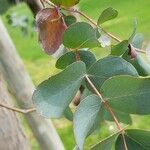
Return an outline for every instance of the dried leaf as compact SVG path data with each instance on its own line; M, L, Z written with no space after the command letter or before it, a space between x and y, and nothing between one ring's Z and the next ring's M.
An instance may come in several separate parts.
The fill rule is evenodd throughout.
M54 54L59 48L62 43L62 40L63 34L67 27L65 24L63 19L57 8L47 8L42 10L37 14L36 19L36 21L39 34L39 40L42 46L42 47L47 54Z

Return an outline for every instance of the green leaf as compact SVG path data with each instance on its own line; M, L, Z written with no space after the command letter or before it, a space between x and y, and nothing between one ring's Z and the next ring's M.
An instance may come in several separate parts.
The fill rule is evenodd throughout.
M78 146L76 146L72 149L75 150L80 150Z
M97 39L99 39L101 35L101 32L100 32L98 27L96 28L95 29Z
M138 143L126 135L125 136L124 135L127 146L128 150L144 150L139 143ZM115 150L124 150L125 149L125 145L124 144L122 135L119 135L117 141L116 140Z
M87 88L86 87L82 93L81 97L81 101L82 100L86 98L88 96L94 94Z
M134 26L133 31L128 41L130 42L128 43L131 43L136 34L137 30L137 20L135 18L134 22Z
M73 113L71 109L69 108L71 107L67 107L65 111L64 112L64 117L70 121L73 121Z
M97 38L97 33L96 33L94 28L89 24L84 22L80 22L73 24L65 31L63 39L63 43L65 47L73 49L86 48L100 47L100 44Z
M73 119L74 127L74 131L76 142L78 146L80 149L81 150L83 149L84 142L86 137L90 134L97 128L99 123L100 123L100 116L101 104L101 100L95 95L91 95L82 100L81 102L77 108L77 109L74 115L74 121Z
M76 62L67 67L65 70L58 74L49 78L49 79L40 84L34 92L33 97L33 101L37 109L40 113L43 116L49 118L57 118L61 117L66 109L69 105L72 100L76 94L80 86L86 72L86 68L84 63L80 61L78 62Z
M69 65L76 61L76 55L74 51L71 51L63 55L57 60L56 64L56 68L60 69L64 69L65 68ZM86 64L87 70L95 61L96 63L96 59L93 53L89 52L91 51L79 50L81 51L77 51L79 52L81 61L82 61Z
M127 128L126 133L129 137L133 139L139 143L140 143L140 146L141 144L144 148L149 150L150 148L150 131L142 130L132 129L128 129Z
M139 33L135 34L135 36L133 38L133 39L131 43L133 47L141 49L143 45L144 39L143 35L140 33Z
M80 0L50 0L51 2L58 6L71 7L79 3Z
M67 16L66 17L65 15L64 20L67 26L69 26L74 23L76 23L77 20L75 16L69 15Z
M119 122L126 124L132 124L132 120L129 114L119 111L118 111L114 109L112 109L115 115ZM110 121L114 121L114 120L110 114L111 113L107 111L109 110L105 109L104 114L104 119Z
M128 54L128 52L126 52L122 57L127 61L131 63L136 69L138 72L140 76L146 76L150 75L150 65L143 59L141 55L137 53L137 54L136 58L132 59L131 58Z
M139 78L128 76L117 76L109 79L103 84L101 90L104 92L102 93L105 100L107 100L111 108L116 110L124 112L130 114L136 114L143 115L150 114L150 99L149 101L150 95L150 78Z
M117 118L119 122L126 124L132 124L132 120L129 114L115 110L116 109L112 109L115 114L115 115ZM106 109L105 108L103 105L102 108L104 113L103 114L103 118L108 121L114 121L114 120L110 114L110 112ZM87 89L89 88L85 88L81 96L81 101L87 97L87 96L92 95L92 92L89 90Z
M150 131L139 130L133 129L129 129L127 130L126 131L125 138L128 150L149 150L150 148ZM119 135L117 140L116 143L115 150L119 150L124 149L124 145L122 135Z
M138 74L135 68L129 63L123 59L119 57L113 56L109 56L99 60L92 65L88 71L88 73L89 77L99 91L100 89L100 88L104 82L104 81L113 76L118 75L127 75L138 76Z
M128 44L129 46L128 40L125 40L116 45L111 48L111 54L117 56L119 56L126 52L128 49Z
M119 134L120 133L116 133L112 135L103 140L91 148L91 150L111 150L112 148L112 146L116 138Z
M115 18L118 16L118 11L111 7L110 7L106 9L101 13L101 14L98 20L97 24L99 25L105 22Z

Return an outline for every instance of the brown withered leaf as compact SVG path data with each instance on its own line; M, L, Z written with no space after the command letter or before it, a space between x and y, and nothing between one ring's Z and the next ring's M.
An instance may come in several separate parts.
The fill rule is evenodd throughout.
M59 48L62 43L63 34L67 27L64 22L63 17L62 19L61 15L57 9L58 8L47 8L40 11L39 12L36 17L36 21L39 35L39 40L42 46L42 47L47 54L54 54Z

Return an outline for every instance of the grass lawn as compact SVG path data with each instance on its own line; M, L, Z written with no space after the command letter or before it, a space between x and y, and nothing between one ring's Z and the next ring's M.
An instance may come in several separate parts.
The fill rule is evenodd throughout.
M144 34L146 40L150 39L150 14L149 12L150 0L127 0L123 1L115 0L82 0L79 6L81 10L87 14L96 21L99 15L102 10L109 6L116 8L119 12L118 18L105 24L104 28L113 33L122 39L127 39L132 32L133 28L133 23L135 16L138 20L138 31ZM9 32L18 51L21 56L30 75L33 81L36 85L53 74L57 72L57 69L55 69L55 59L52 58L43 53L37 42L37 35L36 33L32 36L23 37L19 29L16 29L10 26L7 22L6 16L11 13L16 12L21 15L23 14L29 16L31 21L33 19L32 14L28 9L25 4L21 4L16 7L13 7L6 12L2 17ZM67 150L71 150L75 145L72 130L72 124L64 119L60 120L54 120L54 122ZM112 133L113 129L109 122L110 130L108 130L106 124L103 124L98 134L93 136L87 140L86 145L86 150L91 145L100 139L108 135L111 130ZM149 116L143 116L141 117L133 116L133 120L134 122L132 127L140 128L144 129L148 129L150 125L150 121ZM22 119L27 135L31 142L33 150L38 150L39 147L25 121ZM105 49L99 49L95 51L96 55L102 57L109 52Z

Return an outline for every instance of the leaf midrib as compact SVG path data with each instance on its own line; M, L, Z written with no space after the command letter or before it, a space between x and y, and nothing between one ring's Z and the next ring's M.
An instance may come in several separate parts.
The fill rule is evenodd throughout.
M112 100L117 99L127 97L133 96L137 96L141 95L150 94L150 92L138 92L138 94L133 94L123 95L115 97L106 97L104 98L108 101L112 101L110 100L114 99Z

